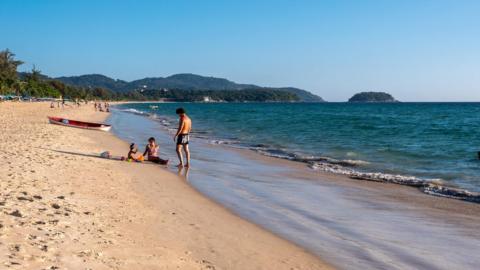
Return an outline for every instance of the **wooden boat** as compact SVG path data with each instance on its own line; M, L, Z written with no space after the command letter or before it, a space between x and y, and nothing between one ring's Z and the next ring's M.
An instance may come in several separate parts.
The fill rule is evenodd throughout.
M58 117L48 117L50 123L59 125L73 127L87 129L104 131L108 131L111 129L111 125L108 125L100 123L96 123L86 122L74 120Z

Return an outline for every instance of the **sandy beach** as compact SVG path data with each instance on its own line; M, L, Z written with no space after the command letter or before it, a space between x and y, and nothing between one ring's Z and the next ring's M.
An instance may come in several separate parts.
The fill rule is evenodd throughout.
M48 103L0 103L0 159L0 206L1 210L0 229L0 260L2 269L270 269L331 269L328 265L304 250L238 217L191 188L183 179L158 165L131 163L98 158L99 153L107 150L116 155L125 155L129 144L108 133L71 128L48 124L47 115L65 116L76 119L92 121L104 121L109 114L93 111L93 105L63 109L50 109Z

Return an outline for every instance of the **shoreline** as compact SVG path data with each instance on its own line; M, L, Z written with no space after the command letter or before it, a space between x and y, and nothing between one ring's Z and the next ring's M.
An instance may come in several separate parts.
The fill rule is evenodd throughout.
M130 163L96 158L96 154L108 150L115 155L124 155L129 145L112 134L57 126L48 124L46 118L47 114L76 118L80 120L103 121L109 114L94 112L90 105L79 108L59 109L49 109L47 103L15 104L1 103L0 108L3 118L1 124L5 131L1 146L3 157L9 162L1 165L2 179L11 179L2 183L2 209L5 216L0 229L0 249L4 255L5 266L14 269L33 269L54 267L71 268L166 269L178 267L185 269L331 269L326 263L303 249L237 216L221 206L200 194L177 176L155 165ZM8 149L13 142L18 140L26 142L18 149Z
M251 151L266 157L291 161L302 164L318 172L335 175L342 175L350 179L381 183L387 183L405 186L414 187L420 192L426 195L435 196L475 203L480 203L480 193L434 177L421 177L408 174L403 174L372 170L359 167L358 165L362 163L369 163L369 161L344 159L338 159L327 156L303 156L303 155L277 148L272 148L267 145L260 145L244 143L239 141L230 141L229 139L215 138L213 145L228 146L235 149ZM157 117L156 113L140 111L130 108L120 110L144 116L149 116ZM138 102L124 102L134 104ZM145 102L148 103L157 103L155 102Z
M418 249L432 256L442 254L451 261L446 264L442 259L428 257L422 258L432 267L439 267L443 265L468 265L465 259L457 257L464 250L479 245L480 236L477 230L479 220L480 205L473 203L441 197L427 195L409 186L387 183L355 180L342 175L312 170L302 163L262 155L253 151L220 144L211 144L205 139L195 138L194 169L190 171L189 181L197 190L225 206L238 215L257 224L281 237L297 243L337 267L349 269L348 260L366 258L371 253L387 253L383 256L414 258L410 251ZM114 123L119 127L123 119L128 119L125 126L134 126L138 129L149 127L145 132L156 132L160 145L168 145L171 140L167 130L162 130L161 123L145 117L125 112L121 112ZM297 189L279 193L281 181L290 186L307 186L300 193L318 190L306 204L291 196ZM305 223L310 223L306 230L316 229L316 233L309 233L307 239L295 231L297 226L302 227ZM338 256L332 250L342 253L351 248L350 242L363 247L346 257ZM415 267L416 260L423 260L417 259L391 262L406 267ZM135 138L146 137L146 133L135 133L128 129L117 131L126 136L135 134ZM385 266L374 260L383 260L381 256L366 263L371 268L381 268ZM447 254L441 247L448 246L451 241L462 241L464 244L451 245L451 254ZM419 247L417 231L423 236L430 239L427 243ZM171 158L174 153L166 151L161 153ZM285 205L279 198L286 200L295 204ZM377 250L381 246L388 247L387 251ZM237 170L234 168L248 168L248 170ZM383 239L378 239L378 235L384 235ZM322 205L328 206L325 210ZM370 220L377 222L371 224Z

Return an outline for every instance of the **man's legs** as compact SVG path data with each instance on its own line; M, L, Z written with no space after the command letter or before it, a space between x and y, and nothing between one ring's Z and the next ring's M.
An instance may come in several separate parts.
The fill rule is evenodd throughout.
M186 163L186 167L189 167L190 165L190 153L188 144L185 144L184 147L184 149L186 157L187 162Z
M178 144L176 146L176 150L179 160L178 168L179 167L183 167L183 162L182 149L182 145Z

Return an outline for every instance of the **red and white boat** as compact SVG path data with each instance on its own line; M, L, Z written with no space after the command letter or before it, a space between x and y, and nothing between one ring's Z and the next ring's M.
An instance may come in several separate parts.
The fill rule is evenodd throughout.
M108 125L100 123L96 123L86 122L74 120L58 117L48 117L50 123L59 125L73 127L87 129L104 131L108 131L111 129L111 125Z

